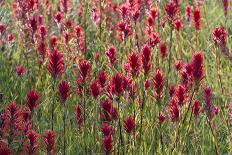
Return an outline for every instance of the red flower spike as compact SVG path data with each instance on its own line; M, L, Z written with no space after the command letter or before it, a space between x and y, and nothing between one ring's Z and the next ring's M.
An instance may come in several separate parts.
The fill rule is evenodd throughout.
M75 120L77 124L78 129L80 129L82 127L83 123L83 117L82 110L80 106L81 105L76 105L75 108L73 115L74 115Z
M101 91L101 88L99 84L97 83L99 82L93 81L90 85L90 86L89 90L91 95L92 95L94 99L98 99L96 98L100 95Z
M174 18L178 12L178 7L176 3L172 1L170 2L168 2L165 7L165 10L169 20L170 21L172 22L174 19Z
M69 96L70 94L70 87L67 81L61 81L58 85L58 89L57 93L60 99L61 103L65 103L65 102Z
M52 76L54 78L62 76L62 75L64 71L64 63L63 56L58 50L54 50L50 55L49 57L48 70Z
M200 52L196 51L193 56L191 66L192 64L193 74L193 78L195 82L196 85L198 85L200 81L204 78L205 74L204 69L203 59L203 55L202 52Z
M83 81L84 82L85 82L89 75L91 70L91 66L89 61L83 59L79 61L79 69L80 75Z
M8 145L4 144L1 140L0 143L0 154L3 155L12 155L11 150L6 146Z
M54 154L55 152L56 135L55 132L49 129L50 130L46 130L44 133L43 138L47 154Z
M55 23L56 21L58 24L62 22L61 21L63 17L62 13L59 11L57 11L54 16Z
M195 8L195 10L193 12L193 23L196 30L200 30L201 28L201 13L200 8Z
M104 150L106 155L109 155L111 151L113 146L113 142L112 137L111 135L104 137L103 142L103 148Z
M25 150L26 154L32 155L36 155L39 145L38 139L39 137L37 136L39 136L35 131L31 130L30 129L27 133L26 137Z
M26 68L25 70L24 66L20 65L16 67L16 72L18 76L21 76L25 74L26 72Z
M103 123L101 129L102 132L104 136L108 136L112 134L113 131L113 127L110 125L106 123Z
M149 73L151 66L151 50L148 46L148 45L145 44L142 49L142 65L144 72L145 76L146 75Z
M136 76L140 75L139 74L140 66L141 65L139 55L134 53L132 50L128 57L128 62L130 67L130 71L133 77Z
M162 96L164 89L164 77L162 72L161 72L158 68L155 72L153 77L154 87L156 94L156 99L159 100L163 97Z
M177 103L177 99L174 97L170 99L168 107L168 111L169 117L172 122L176 122L180 120L180 113L179 108Z
M212 37L215 45L218 45L223 47L227 44L226 43L227 34L224 27L222 26L218 27L217 27L213 30Z
M178 18L174 20L174 27L177 31L181 31L183 27L183 26L182 22L180 18Z
M162 58L164 59L167 55L167 45L165 44L160 44L160 53Z
M199 116L200 110L200 102L197 100L195 100L192 108L193 113L195 117Z
M229 6L229 0L221 0L223 5L224 10L224 14L226 18L227 17Z
M113 47L109 47L105 53L105 54L107 57L109 61L112 66L116 64L117 57L116 54L116 48L112 46Z
M26 97L25 102L26 106L31 110L29 111L33 111L39 104L39 98L40 98L38 93L34 90L32 90L28 92Z
M186 96L186 90L185 86L180 84L180 86L179 84L176 88L176 89L175 93L176 91L176 96L178 101L178 105L181 106L183 106L185 103L187 94Z
M160 124L162 124L166 118L166 116L162 113L160 113L158 119Z
M131 134L131 133L135 128L135 122L133 118L134 117L129 117L131 116L127 117L124 121L124 125L123 123L125 131L129 134Z
M190 22L191 18L191 16L192 10L191 5L187 4L185 7L185 17L186 21Z
M107 73L103 71L99 72L98 77L97 76L98 79L98 83L101 85L102 89L105 85L107 80Z

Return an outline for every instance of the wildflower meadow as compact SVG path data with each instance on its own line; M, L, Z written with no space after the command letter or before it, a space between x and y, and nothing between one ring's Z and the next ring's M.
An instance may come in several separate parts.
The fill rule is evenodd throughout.
M0 155L118 155L217 155L228 155L232 153L232 0L226 0L0 0Z

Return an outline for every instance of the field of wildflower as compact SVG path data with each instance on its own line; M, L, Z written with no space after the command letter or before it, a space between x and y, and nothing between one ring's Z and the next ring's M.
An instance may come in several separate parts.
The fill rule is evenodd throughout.
M111 155L166 155L193 154L213 155L232 154L232 5L232 1L228 0L0 0L0 155L98 155L102 154Z

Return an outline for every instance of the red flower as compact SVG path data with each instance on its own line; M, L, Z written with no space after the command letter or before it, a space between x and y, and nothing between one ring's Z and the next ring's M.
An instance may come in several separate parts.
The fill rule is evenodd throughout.
M102 102L101 107L102 105L102 110L101 119L104 121L108 121L106 122L111 121L111 117L110 116L111 114L112 104L109 98L107 98L103 101L105 102Z
M192 10L191 5L187 4L185 7L185 19L189 22L191 18L191 14Z
M140 59L138 54L135 54L132 50L128 57L128 62L130 67L130 71L133 76L138 76L140 68Z
M57 37L54 35L51 36L49 42L50 40L50 46L51 50L55 50L56 49L57 41Z
M33 35L36 31L37 29L37 19L34 17L33 16L30 20L30 26L32 30Z
M18 131L22 129L22 118L20 114L20 111L18 105L14 102L13 102L9 104L6 109L4 119L4 126L3 130L5 134L6 134L8 139L8 143L12 143L14 139L18 134Z
M59 11L57 11L54 16L55 23L56 22L59 24L61 21L63 17L61 12Z
M123 123L125 131L129 134L135 129L135 122L133 118L134 117L129 117L131 116L127 117L124 121L124 125Z
M59 77L63 74L64 70L64 65L63 56L58 50L54 50L50 55L49 57L48 70L52 76L54 78Z
M149 45L152 47L158 46L157 45L160 41L161 40L160 37L159 33L153 32L150 34L149 41Z
M157 69L154 74L153 80L154 84L154 88L156 93L156 96L157 100L160 100L162 96L164 88L164 77L162 72L158 69Z
M83 81L84 82L85 82L89 75L91 70L91 66L89 61L83 59L79 61L79 70L81 77Z
M12 154L10 149L8 148L6 144L4 144L1 140L0 142L0 154L3 155L11 155Z
M150 81L148 80L147 79L144 83L144 90L147 90L150 86Z
M174 20L174 28L178 31L182 30L183 26L182 22L180 18L178 18Z
M180 113L179 108L177 103L177 99L174 97L169 101L168 110L169 116L172 122L174 122L179 121L180 117Z
M67 81L61 81L58 86L58 92L57 92L62 103L66 103L65 102L69 96L70 94L70 87Z
M99 84L97 83L99 82L93 81L90 85L90 90L89 90L91 95L95 98L93 99L98 99L96 98L100 95L101 91L101 88Z
M82 127L83 121L83 117L82 110L80 106L81 105L76 105L74 111L73 115L74 115L75 120L77 124L77 127L80 129Z
M112 136L110 135L105 137L104 136L103 143L103 148L106 154L106 155L110 154L110 153L112 149L113 143Z
M179 84L176 88L176 92L175 90L176 94L176 96L178 100L178 104L179 106L183 106L185 104L186 98L186 90L185 86L180 84L180 86Z
M192 108L193 113L196 118L199 114L200 112L200 102L197 100L195 100Z
M179 72L182 68L183 64L182 65L182 60L180 59L176 61L178 62L175 63L175 67Z
M40 41L37 46L37 52L39 63L40 64L42 64L44 61L47 55L47 49L45 41Z
M39 102L39 94L34 90L32 90L28 92L27 95L26 99L25 100L25 104L29 107L30 111L33 111L35 107L36 108L38 106Z
M174 19L174 18L178 12L178 7L176 3L172 1L170 2L168 2L165 7L165 10L169 20L172 22Z
M110 125L106 123L103 123L102 126L101 130L104 136L108 136L112 134L113 130L113 127Z
M25 70L24 66L20 65L16 67L16 72L18 76L24 75L26 72L26 68Z
M127 23L120 21L119 23L118 21L117 28L117 36L119 40L123 40L127 38L131 35L132 35L132 30L131 25L130 27Z
M100 73L99 71L98 78L98 83L101 85L102 89L105 85L107 80L107 73L103 71L101 71Z
M144 72L145 76L146 75L149 73L151 66L151 49L147 46L149 45L145 44L142 49L142 65Z
M109 86L110 90L111 93L116 95L120 95L123 91L124 84L123 80L123 76L119 73L115 73L111 79Z
M38 34L41 40L44 40L45 39L45 35L46 35L48 30L47 29L44 25L40 25L38 29Z
M195 10L193 12L193 18L194 26L196 30L200 30L201 28L201 13L199 8L195 8Z
M226 42L227 34L224 27L220 26L221 27L217 27L213 30L212 37L215 44L215 45L224 46L226 45Z
M113 47L109 47L105 53L105 54L107 57L109 61L112 66L115 64L116 64L117 57L116 54L116 48L112 46Z
M159 116L158 121L159 119L159 123L162 124L166 118L166 116L162 113L160 113Z
M171 85L168 89L168 92L171 99L175 94L176 92L176 88L175 85Z
M32 155L36 155L37 151L39 146L38 139L39 138L37 133L35 131L31 130L30 129L27 133L26 137L25 150L27 154Z
M204 88L204 92L203 96L204 102L204 110L206 114L207 117L211 120L215 115L215 106L213 104L213 96L214 98L213 92L211 88Z
M43 136L44 142L46 149L47 154L54 154L55 152L55 146L56 136L55 132L49 129L50 130L47 130L45 131Z
M203 56L202 52L200 52L196 51L193 56L192 60L192 64L190 65L192 65L193 73L193 78L195 82L196 85L198 85L200 81L204 78L205 74L204 71Z
M166 44L160 44L160 53L162 58L164 59L167 55L167 48Z
M150 16L155 20L159 15L158 9L156 8L151 8L150 12L149 13Z
M224 15L227 16L228 12L229 4L229 0L222 0L222 2L224 10Z

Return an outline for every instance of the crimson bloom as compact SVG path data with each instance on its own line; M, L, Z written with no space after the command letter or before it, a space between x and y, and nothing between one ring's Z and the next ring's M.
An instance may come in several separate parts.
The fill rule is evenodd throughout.
M80 75L83 81L84 82L85 82L89 75L91 70L91 66L89 61L83 59L79 61L79 69Z
M120 73L115 73L112 77L110 81L109 87L110 89L110 91L112 94L119 95L123 92L124 88L124 84L123 77Z
M22 65L20 65L16 67L16 72L18 76L21 76L25 74L26 72L26 70L24 66Z
M190 21L191 17L192 10L191 5L187 4L185 7L185 19L189 22Z
M83 121L83 116L81 106L78 104L77 106L76 104L73 115L77 124L78 129L80 129L82 127Z
M112 46L113 47L109 47L105 53L105 54L107 57L109 61L112 66L115 64L116 64L117 57L116 54L116 48Z
M200 112L200 102L197 100L195 100L192 108L193 113L196 118L199 114Z
M70 87L67 81L61 81L58 85L58 91L57 92L60 99L62 103L66 103L65 102L69 96L70 94Z
M168 17L169 21L173 22L174 18L178 12L178 6L175 2L171 1L172 2L168 2L165 7L165 10Z
M113 130L113 127L110 125L106 123L103 123L102 126L101 130L104 136L108 136L112 134Z
M176 92L176 96L178 101L178 105L181 106L183 106L185 103L187 94L186 93L186 89L184 85L181 84L176 87L176 91L174 92Z
M156 91L156 96L157 100L160 100L162 96L164 88L164 77L162 72L158 69L157 69L154 74L153 78L155 93Z
M141 65L139 55L135 53L132 51L131 52L128 57L128 62L130 67L130 71L133 77L136 76L138 76L140 67L140 63Z
M162 58L164 59L167 55L167 45L165 44L160 44L160 53Z
M215 45L224 46L226 45L226 42L227 34L224 27L222 26L218 26L220 27L217 27L213 30L212 35L213 40L215 44Z
M145 76L146 75L149 73L151 66L151 49L147 46L149 45L145 44L142 49L142 65L144 72Z
M99 71L98 78L98 83L101 85L102 89L105 85L107 80L107 73L103 71L101 71L100 73Z
M200 30L201 28L201 13L200 8L195 8L193 12L193 23L196 30Z
M101 91L101 88L99 84L97 83L99 82L93 81L90 85L89 92L90 90L90 94L95 98L93 99L98 99L96 98L100 95Z
M124 121L124 125L123 123L125 131L129 134L135 129L135 119L134 121L133 117L129 117L131 116L127 117Z
M103 148L106 154L106 155L110 154L110 153L112 149L113 143L112 137L110 134L109 136L105 136L103 140Z
M180 111L178 106L177 99L174 97L170 99L168 106L168 111L169 117L172 122L176 122L180 120Z
M25 104L29 107L30 111L33 111L35 107L36 108L39 104L39 98L40 98L38 93L34 90L32 90L28 92L25 100Z
M45 131L43 137L44 142L47 154L54 154L55 152L55 148L56 136L55 132L49 129Z
M64 71L64 63L63 56L58 50L54 50L50 55L49 57L48 70L52 76L54 78L62 76L62 75Z
M229 6L229 0L221 0L223 5L224 10L224 14L226 18L227 17Z
M203 59L204 61L202 52L198 51L196 51L193 56L191 65L192 67L193 78L195 82L195 85L198 86L200 81L204 78L205 74L204 69Z
M27 133L26 137L25 150L27 154L31 155L35 155L37 152L39 146L38 137L39 139L38 135L39 137L38 133L34 132L36 131L31 130L30 129Z
M162 124L166 118L166 116L162 113L160 113L158 119L160 124Z
M204 87L204 92L203 96L204 102L204 110L206 114L206 115L209 119L210 121L215 115L215 106L213 104L213 96L214 98L213 92L211 88L206 87L205 89Z

